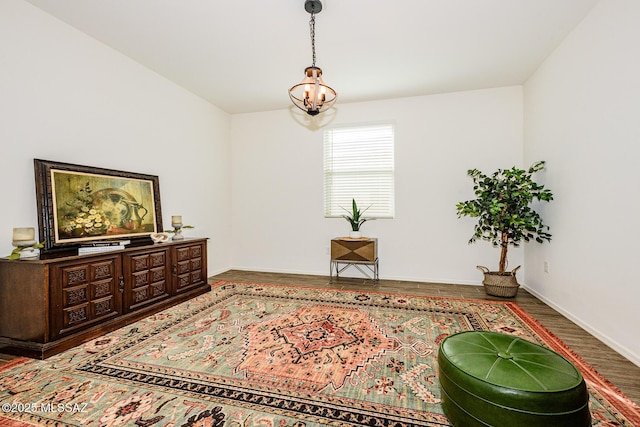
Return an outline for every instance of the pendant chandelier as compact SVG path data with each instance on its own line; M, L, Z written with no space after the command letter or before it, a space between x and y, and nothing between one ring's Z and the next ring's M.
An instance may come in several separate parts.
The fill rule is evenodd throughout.
M322 70L315 65L316 60L315 45L315 14L322 10L322 4L320 0L305 0L305 10L311 14L310 23L310 31L312 50L312 66L305 68L305 75L302 82L292 87L289 91L289 95L292 101L296 106L310 115L314 116L330 108L335 102L338 94L330 87L325 84L322 78Z

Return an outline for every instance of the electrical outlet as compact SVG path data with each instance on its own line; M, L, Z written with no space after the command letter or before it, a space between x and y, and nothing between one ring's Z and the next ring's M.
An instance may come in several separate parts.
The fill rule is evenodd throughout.
M545 273L549 273L549 263L548 261L544 261L544 271Z
M326 255L330 255L330 249L329 247L325 247L325 253Z

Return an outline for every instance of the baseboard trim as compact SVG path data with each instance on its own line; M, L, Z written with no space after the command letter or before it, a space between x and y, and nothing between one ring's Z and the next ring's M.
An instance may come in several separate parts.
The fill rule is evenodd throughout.
M329 281L329 275L325 272L315 272L303 271L287 269L264 269L252 267L244 267L234 266L225 271L233 270L244 271L252 271L262 273L288 274L302 275L313 276L326 276Z
M224 269L219 269L214 271L210 270L208 272L208 276L210 277L227 272L228 271L232 269L230 268L226 268Z
M525 290L561 314L565 317L578 325L596 338L621 355L636 365L640 367L640 355L636 354L624 346L611 339L596 328L578 318L541 294L533 289L525 285L521 285Z
M380 280L405 281L410 282L419 282L445 284L459 285L482 286L482 282L456 280L450 279L437 279L433 278L396 276L385 276L380 278ZM326 276L328 281L329 276L327 271L321 272L314 272L285 269L263 269L252 267L244 267L235 266L225 270L214 274L219 274L223 272L231 270L248 271L252 271L264 273L289 274L305 275L322 276ZM353 278L358 279L365 277L358 277L354 276ZM343 276L347 278L351 276Z

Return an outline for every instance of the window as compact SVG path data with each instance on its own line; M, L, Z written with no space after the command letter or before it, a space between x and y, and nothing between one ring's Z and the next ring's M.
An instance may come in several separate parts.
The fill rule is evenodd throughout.
M355 199L360 209L369 207L364 216L370 218L392 218L394 214L394 127L390 124L374 125L325 129L324 135L324 163L325 217L338 217L345 214L344 208L351 212L352 199Z

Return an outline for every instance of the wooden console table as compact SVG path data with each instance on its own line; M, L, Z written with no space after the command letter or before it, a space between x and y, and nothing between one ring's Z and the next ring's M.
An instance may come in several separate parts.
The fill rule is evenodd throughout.
M340 238L335 238L331 240L330 280L330 282L334 281L334 272L336 281L342 272L350 267L354 267L368 278L373 280L374 284L377 284L379 280L379 262L377 253L378 245L377 238L360 239Z
M207 238L195 238L156 244L132 245L123 250L84 255L70 254L47 255L33 261L0 259L0 352L17 354L43 359L162 310L211 290L207 280Z

